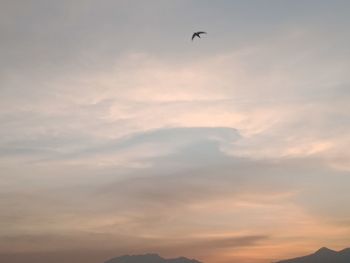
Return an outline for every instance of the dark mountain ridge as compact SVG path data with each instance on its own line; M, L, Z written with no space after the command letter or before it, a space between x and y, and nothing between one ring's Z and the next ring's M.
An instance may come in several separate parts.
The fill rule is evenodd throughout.
M350 263L350 248L347 248L340 251L335 251L325 247L323 247L314 253L310 255L305 256L292 259L284 260L276 262L277 263Z
M193 259L190 259L183 257L169 259L165 259L161 257L157 254L146 254L142 255L126 255L110 259L104 263L202 263L198 261Z

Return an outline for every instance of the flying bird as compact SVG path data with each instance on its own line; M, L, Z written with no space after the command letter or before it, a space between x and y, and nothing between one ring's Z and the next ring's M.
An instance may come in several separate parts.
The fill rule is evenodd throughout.
M195 37L201 38L200 35L201 34L207 34L207 33L203 31L201 31L193 33L192 37L192 41L193 41Z

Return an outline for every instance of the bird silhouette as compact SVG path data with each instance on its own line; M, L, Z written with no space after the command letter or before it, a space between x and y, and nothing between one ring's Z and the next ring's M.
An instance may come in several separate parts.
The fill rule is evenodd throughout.
M192 41L193 41L195 37L201 38L200 35L201 34L207 34L207 33L203 31L201 31L193 33L192 37Z

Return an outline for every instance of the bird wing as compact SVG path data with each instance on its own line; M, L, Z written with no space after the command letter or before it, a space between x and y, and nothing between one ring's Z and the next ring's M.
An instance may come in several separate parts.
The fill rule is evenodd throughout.
M196 33L198 34L207 34L207 32L201 31L199 32Z
M195 32L192 36L192 41L194 39L197 34Z

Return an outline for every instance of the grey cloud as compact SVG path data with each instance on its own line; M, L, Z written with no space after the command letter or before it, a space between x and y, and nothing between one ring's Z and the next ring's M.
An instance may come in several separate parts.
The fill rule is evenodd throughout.
M76 67L89 67L111 57L115 60L115 54L119 54L126 50L147 50L151 53L161 53L165 56L171 52L177 56L183 54L182 59L194 52L198 53L194 50L188 51L187 34L199 26L204 27L213 34L213 40L209 40L211 45L206 47L206 51L217 52L218 48L222 50L249 43L255 43L257 38L275 33L281 25L291 27L296 24L308 22L317 25L312 19L317 19L320 14L328 13L330 6L326 1L309 1L305 3L279 3L275 1L264 3L257 1L242 2L219 1L214 4L208 1L154 1L145 3L138 1L77 1L73 2L69 1L46 1L32 0L20 4L9 1L2 1L1 24L0 28L3 38L1 53L3 66L7 65L11 68L21 65L28 69L32 67L33 61L37 69L49 74L45 67L55 70L57 66L65 68ZM343 1L334 1L332 7L338 11L330 13L341 17L340 10L346 10L348 4ZM164 32L172 32L164 38ZM178 14L182 14L182 20L178 19ZM271 13L271 5L274 9ZM162 46L162 52L158 46ZM299 22L295 20L296 15Z
M209 238L207 240L203 240L195 241L192 243L187 241L187 245L185 240L182 242L178 242L180 243L184 243L184 247L185 247L190 251L194 249L202 250L204 248L211 249L212 251L220 249L233 249L241 247L247 247L257 245L259 242L268 240L269 238L268 236L262 235L254 235L250 236L243 236L213 239Z
M335 211L342 212L343 216L349 216L349 211L342 209L350 196L345 186L350 179L347 173L334 170L324 164L322 159L303 158L274 160L254 160L229 156L220 151L220 145L209 140L190 144L169 156L157 157L153 160L154 166L143 170L142 173L129 174L127 178L118 180L100 188L96 194L97 202L113 203L117 211L121 208L131 211L142 211L143 216L138 219L141 229L143 223L148 224L147 218L156 222L161 222L172 209L185 209L192 204L228 197L239 198L240 194L255 193L263 196L277 193L290 192L297 192L297 196L292 198L296 204L313 208L313 213L320 209L322 213L330 215ZM339 190L337 197L331 197L324 193L330 185ZM155 219L150 211L158 211L159 218ZM338 218L335 213L333 218ZM342 207L337 205L343 203Z
M53 203L59 205L55 208L62 214L69 213L75 209L79 213L92 215L92 213L125 214L133 213L144 214L138 219L140 224L147 224L148 217L154 220L154 216L160 215L159 219L163 220L167 213L176 208L185 209L189 204L230 196L238 196L243 193L255 193L263 195L288 191L298 191L303 190L300 200L301 204L314 199L316 203L313 207L322 207L322 199L327 197L321 193L337 175L339 180L333 180L334 187L341 187L348 179L345 173L337 172L326 167L319 159L255 160L230 156L221 151L220 147L221 143L231 143L232 137L236 137L234 130L210 129L171 129L156 131L135 136L121 142L122 147L129 147L151 141L157 142L158 134L160 143L173 142L174 134L179 134L177 138L181 143L181 147L168 154L150 158L151 166L140 170L123 172L119 170L108 170L108 178L99 182L89 176L80 175L82 182L69 187L63 181L55 186L46 180L50 190L41 189L37 194L24 195L21 202L21 194L16 198L12 195L19 202L28 203L30 210L30 203L35 200L45 207ZM345 189L340 188L339 194L343 193L344 201L349 197ZM335 199L333 198L328 201L334 205ZM53 197L41 200L41 196ZM211 137L221 139L215 141Z
M310 0L305 2L253 1L160 1L47 1L41 0L15 1L5 0L0 2L0 164L1 178L0 183L1 233L3 244L13 248L34 245L33 251L46 249L50 252L9 255L0 255L1 262L40 262L44 258L51 262L100 262L119 253L148 252L163 244L160 250L170 254L206 250L235 249L244 246L258 246L274 237L263 231L243 236L211 239L179 238L184 233L199 234L208 230L223 230L221 217L214 223L199 217L194 206L222 200L234 201L245 195L255 195L262 198L279 193L293 192L287 201L303 210L309 217L324 218L324 222L348 228L349 172L331 167L328 159L339 158L346 165L349 128L348 79L349 35L345 33L349 27L349 1ZM125 91L135 89L141 83L124 81L149 67L148 60L157 60L154 75L163 66L190 74L189 82L174 88L186 92L197 79L191 80L192 69L203 65L193 77L208 73L212 78L194 93L199 95L207 89L224 94L222 100L200 102L194 101L166 103L137 98L133 101L123 100ZM227 154L233 149L235 154L241 154L240 144L257 151L274 150L286 146L298 146L317 140L331 142L331 151L292 158L281 154L256 156L250 153L245 157ZM239 129L254 126L255 113L264 115L260 126L247 135L227 126L233 126L230 113L237 114ZM122 157L129 151L133 151L133 158L142 165L136 168L113 163L115 157ZM208 38L198 44L189 42L190 33L196 29L209 31ZM147 61L137 60L128 65L125 57L130 54L145 54ZM280 119L265 118L265 111L281 112ZM167 90L167 81L179 78L165 74L163 85L159 90ZM98 158L112 158L112 165L100 164ZM188 120L166 120L174 115L188 116ZM145 145L158 152L148 157ZM198 117L201 127L188 127ZM220 120L220 127L213 127L212 117ZM234 232L236 221L224 229ZM205 116L208 108L215 109ZM96 247L104 252L90 250ZM117 114L111 117L113 108Z
M37 252L5 253L0 253L0 259L2 262L21 263L25 262L30 263L36 263L42 261L43 259L52 263L60 263L64 262L71 263L81 262L90 263L101 263L115 255L115 253L123 253L117 250L113 253L112 251L93 251L89 250L89 251L83 250L85 251L59 251L41 252Z
M190 209L191 205L229 198L233 200L245 194L252 193L263 196L291 191L299 191L298 195L291 200L304 207L309 203L327 214L331 213L338 199L330 198L323 193L335 176L342 179L334 181L339 196L343 196L345 201L349 198L345 187L349 178L324 166L321 160L309 159L255 160L230 156L220 150L220 143L231 142L237 135L233 129L198 129L167 129L139 135L127 139L127 143L121 144L126 148L149 141L157 141L156 133L160 135L160 142L171 141L175 134L182 133L185 143L170 154L151 158L152 166L134 172L129 171L126 177L121 177L117 170L106 181L97 182L81 173L79 184L66 181L48 181L41 187L31 186L32 190L27 190L27 194L23 194L23 190L9 189L2 193L1 209L10 217L5 217L2 226L9 229L8 238L3 239L3 245L16 244L25 244L31 240L36 240L38 247L42 242L48 245L47 249L61 248L61 258L66 254L65 249L69 244L74 244L74 250L100 247L109 251L124 253L136 251L144 252L157 250L166 253L177 251L202 255L204 247L213 254L217 250L238 248L246 246L257 246L271 238L268 233L239 237L202 239L179 237L191 229L196 232L207 229L205 219L196 219L196 212ZM24 230L27 226L34 231L39 227L49 228L68 224L59 237L55 234L48 236L21 236L15 231L20 225ZM90 220L97 220L107 218L107 222L92 226L84 232L68 233L79 223L89 225ZM94 235L86 237L86 232L101 233L99 237ZM157 236L161 233L161 238L144 238L149 234ZM220 225L220 220L217 226L210 223L211 230ZM331 207L322 205L327 199ZM312 213L319 214L315 209Z
M68 153L57 154L56 156L50 157L47 159L54 159L59 160L79 158L85 158L90 156L109 155L113 155L117 156L127 150L133 148L137 149L139 147L143 145L150 145L150 149L163 149L170 152L178 150L188 145L207 140L221 144L228 143L232 143L240 137L239 133L234 128L220 127L175 127L173 128L164 128L151 130L143 132L137 132L126 136L122 136L116 139L101 143L91 147L86 146L84 149L73 150ZM139 157L145 161L147 159Z
M75 263L77 260L90 263L103 262L109 258L121 255L128 254L148 253L152 251L165 255L173 255L179 253L184 256L189 255L192 257L202 256L209 253L199 252L204 248L209 250L213 253L216 253L220 250L254 246L263 241L268 240L269 236L255 235L250 236L240 236L224 238L190 239L143 239L142 242L149 245L142 245L138 242L125 241L122 236L119 240L115 238L110 240L111 244L103 248L96 249L96 246L86 250L77 249L75 250L66 249L54 250L45 252L34 252L0 253L0 259L6 262L17 263L24 262L34 263L44 259L54 263L58 263L63 261L69 263ZM21 242L25 241L40 244L42 241L51 243L59 241L65 243L71 243L73 238L68 236L54 240L48 236L22 236L17 237ZM72 242L82 242L82 240L76 240ZM97 239L109 238L103 236Z
M205 140L219 141L228 142L232 142L236 140L240 137L236 129L224 127L186 127L176 127L174 128L170 128L158 129L131 135L118 139L114 142L110 142L106 145L96 149L88 150L92 153L107 152L117 152L124 149L135 146L148 143L160 145L172 144L175 145L184 146Z

